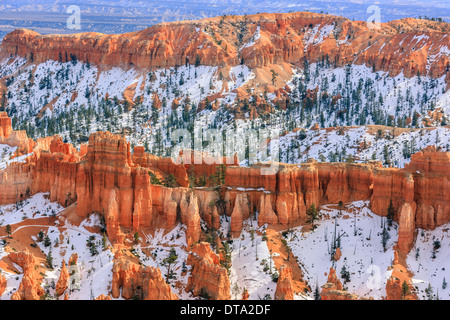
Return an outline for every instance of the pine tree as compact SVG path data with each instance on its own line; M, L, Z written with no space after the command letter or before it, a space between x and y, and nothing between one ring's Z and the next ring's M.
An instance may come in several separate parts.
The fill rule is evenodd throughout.
M42 230L38 233L38 241L41 242L44 240L44 234Z
M390 235L384 223L383 222L382 239L382 244L384 252L386 252L387 248L387 242L390 238Z
M405 300L407 296L408 294L409 296L410 291L408 283L405 281L407 280L403 281L402 286L402 300Z
M169 283L169 279L173 279L174 278L172 269L171 269L174 264L176 264L178 257L178 256L174 247L172 245L172 248L170 249L168 257L167 257L162 261L162 265L167 267L166 282L167 283Z
M394 220L395 210L393 204L392 199L390 199L390 203L387 212L387 217L388 225L391 226L392 226L393 218Z
M47 264L50 269L53 269L53 259L52 255L51 250L50 250L47 256L46 260Z
M221 260L220 261L221 266L227 269L227 272L229 276L231 272L231 248L228 242L222 242L222 248L220 249L223 254L224 258L225 259Z
M344 265L341 270L341 276L343 280L344 278L344 284L348 282L350 282L350 272L348 271L346 266Z
M135 232L134 237L134 242L135 244L139 244L139 233L137 232Z
M47 247L51 245L51 241L49 237L47 236L49 235L45 236L44 241L44 246Z
M107 237L105 232L103 232L102 239L102 246L103 250L106 250L107 248L108 243L107 241Z
M314 221L318 219L318 216L319 214L314 203L313 203L307 211L308 212L306 212L309 217L308 221L306 222L310 222L313 230L315 229Z
M11 234L12 232L11 227L8 223L8 225L6 225L5 229L6 235L7 233L8 238L11 238Z

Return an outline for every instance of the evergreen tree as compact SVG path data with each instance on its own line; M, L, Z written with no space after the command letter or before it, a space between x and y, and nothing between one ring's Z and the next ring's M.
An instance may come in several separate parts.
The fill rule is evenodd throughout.
M393 218L394 220L395 210L393 204L392 199L390 199L390 203L387 212L387 217L388 225L391 226L392 226Z
M47 247L51 245L51 241L49 237L48 236L47 234L44 239L44 246Z
M313 203L307 211L308 212L306 212L309 217L309 218L307 222L310 222L313 230L315 229L314 221L318 219L319 213L316 208L315 204Z
M387 230L385 223L383 223L382 238L382 244L384 252L386 252L387 248L387 242L390 238L390 235L388 231Z
M405 300L408 295L409 295L410 291L408 283L405 281L407 280L403 281L401 289L402 295L402 300Z
M7 233L8 238L11 238L11 234L12 232L11 227L8 223L8 225L6 225L5 229L6 235Z
M51 250L50 250L46 258L46 260L47 264L50 269L53 269L53 259Z
M166 282L167 283L169 283L169 279L173 279L174 277L172 269L172 266L177 263L178 257L178 256L174 247L172 245L172 248L170 249L168 257L167 257L162 261L162 265L167 267Z
M102 239L102 246L103 250L106 250L107 248L108 243L106 234L107 233L103 232Z
M135 232L134 237L134 242L135 244L139 244L139 238L140 240L139 233L137 232Z

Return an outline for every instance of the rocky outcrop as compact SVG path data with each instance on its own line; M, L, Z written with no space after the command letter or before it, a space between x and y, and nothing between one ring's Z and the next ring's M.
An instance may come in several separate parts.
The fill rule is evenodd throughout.
M450 221L450 164L450 152L439 152L434 146L430 146L412 156L410 164L405 169L413 174L414 178L414 200L417 206L415 218L417 228L432 229L445 223Z
M410 251L413 246L415 237L415 230L416 232L415 223L415 207L414 209L415 203L412 207L410 203L405 203L400 207L399 217L398 242L397 247L399 251L406 254Z
M201 232L199 209L198 198L195 193L190 193L187 199L182 200L181 207L181 222L187 226L186 235L186 240L188 247L199 241Z
M77 265L78 259L78 254L76 253L72 253L69 259L68 265L71 266Z
M11 300L40 300L41 296L44 295L44 291L40 284L41 280L38 269L37 270L38 265L33 254L26 250L25 251L13 252L9 254L9 258L23 269L23 275L22 280L17 291L15 291L11 297Z
M187 259L187 264L191 266L191 274L188 280L186 291L192 291L195 296L200 296L204 298L215 300L228 300L231 298L230 293L230 282L226 268L220 266L220 256L212 251L209 243L203 242L194 245Z
M450 28L448 23L429 22L426 26L422 20L407 19L381 24L381 29L369 29L367 23L352 21L342 17L304 12L295 13L263 14L243 16L226 16L195 21L185 21L159 24L141 31L119 35L109 35L94 33L88 33L64 35L41 35L33 31L20 29L5 36L0 47L3 56L17 55L28 58L31 62L36 63L52 60L65 62L76 59L104 66L126 66L131 65L141 68L173 67L197 63L204 65L224 67L235 66L242 62L250 68L261 69L261 73L270 71L266 69L276 65L280 72L288 73L291 65L301 66L305 59L315 63L325 58L337 66L343 66L351 61L357 64L364 64L372 68L389 72L392 77L402 72L408 77L418 75L429 75L436 78L445 75L449 56L441 51L447 44L445 33L449 32ZM269 79L265 85L271 84Z
M76 186L75 181L77 173L77 167L81 158L76 150L71 144L63 143L61 137L56 136L51 139L48 152L44 150L40 151L33 170L33 182L31 187L32 193L41 192L50 192L50 200L66 206L70 205L76 201Z
M36 144L33 140L28 138L25 131L13 131L12 126L11 118L9 118L6 112L0 112L0 144L4 144L8 145L12 147L17 147L18 149L15 155L23 155L31 153Z
M243 226L243 221L249 218L250 214L250 204L246 193L239 193L236 197L233 211L231 215L230 232L235 236L239 236L242 230Z
M402 284L400 280L393 277L391 277L387 280L386 287L386 295L387 300L402 300L402 290L401 286Z
M11 118L9 118L6 112L0 112L0 139L8 139L12 132L13 131L12 127L12 123Z
M337 290L333 284L332 283L328 283L323 286L322 287L321 296L321 300L359 300L359 297L356 295L343 290Z
M7 284L7 280L0 272L0 296L2 296L6 289Z
M282 265L279 270L279 277L277 283L275 294L275 300L293 300L294 298L294 294L292 280L292 272L291 268L286 265Z
M64 260L63 259L62 266L60 273L60 276L57 282L55 290L56 290L56 294L58 297L62 295L66 290L67 289L69 284L69 280L70 276Z
M333 257L334 261L339 261L341 257L341 253L342 255L340 247L337 247L335 253Z
M93 211L103 214L106 220L108 236L113 241L121 241L122 234L120 227L136 229L142 226L150 226L152 219L152 210L150 190L150 177L147 170L134 166L130 157L130 146L125 139L107 132L97 132L90 136L87 154L77 167L76 185L77 205L77 214L83 217Z
M328 277L327 283L329 283L333 284L337 291L338 290L342 290L343 288L341 283L337 276L336 271L331 267L329 272Z
M125 299L154 300L178 300L177 296L172 291L170 286L164 281L159 268L154 268L150 266L145 267L133 262L128 257L124 256L118 251L115 256L113 271L113 278L111 288L111 294L113 298L118 298L121 296Z
M260 199L260 209L258 217L258 223L260 226L267 223L267 224L271 224L273 225L278 223L278 218L273 209L272 208L272 201L271 196L267 194L263 194Z
M95 211L105 216L108 236L112 242L122 242L126 235L143 228L160 227L168 229L173 228L178 220L187 226L187 241L188 247L201 239L200 220L205 221L208 227L218 229L221 213L231 216L231 233L240 234L244 220L258 211L258 224L280 225L286 228L294 223L306 221L306 209L314 204L318 207L325 204L363 200L370 200L371 211L385 217L391 200L395 213L394 220L399 221L403 204L408 203L412 209L404 210L402 221L406 223L402 228L399 248L411 241L411 223L420 228L431 229L450 221L450 155L430 147L414 155L410 164L404 169L383 168L377 164L319 163L312 161L299 165L278 164L278 171L266 176L267 165L260 164L247 168L231 165L226 166L225 180L218 192L207 188L184 188L189 185L188 172L196 178L217 172L217 165L177 164L170 158L159 158L145 153L143 147L136 147L133 155L125 138L106 132L97 132L91 135L88 146L82 146L79 152L57 136L39 141L32 156L25 163L13 163L0 172L0 204L14 203L38 192L49 192L51 200L66 206L76 202L76 212L82 218ZM167 187L153 183L154 175L162 177L172 174L175 178L177 186ZM407 211L410 218L405 219Z
M336 274L335 270L331 266L328 276L327 283L321 287L322 289L321 294L321 300L358 300L361 298L356 295L348 292L344 290L340 281Z
M93 300L112 300L111 296L110 295L104 296L106 295L102 294L98 296Z

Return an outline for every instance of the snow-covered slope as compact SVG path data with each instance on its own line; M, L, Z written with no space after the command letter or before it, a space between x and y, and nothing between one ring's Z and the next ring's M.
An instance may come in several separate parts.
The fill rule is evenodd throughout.
M321 128L379 124L413 129L431 125L440 126L448 123L450 108L450 94L446 89L446 77L435 79L418 75L408 79L401 74L393 78L386 72L374 72L366 66L352 65L342 68L334 68L326 61L292 69L294 75L287 83L290 89L287 110L278 107L277 95L258 93L259 98L266 98L273 107L271 113L250 120L250 112L242 113L237 119L235 111L242 108L242 101L238 100L237 90L253 91L249 84L257 80L255 72L244 65L232 67L225 76L217 67L187 65L169 69L141 70L130 67L124 69L117 67L104 70L92 65L78 61L63 63L51 60L37 65L18 58L9 58L0 63L0 74L6 77L8 101L7 109L13 120L15 129L25 129L32 138L61 134L66 141L78 144L86 141L90 133L100 130L120 132L126 129L129 141L134 145L144 145L149 152L164 156L170 156L176 143L171 136L176 129L186 129L191 133L207 129L218 129L222 132L235 128L259 130L263 128L281 133L290 132L297 128L309 129L316 122ZM409 159L410 153L429 144L436 144L448 149L448 129L439 129L439 138L435 137L435 131L407 133L390 140L387 135L376 137L373 133L369 135L362 127L349 130L350 142L343 140L335 131L327 134L322 129L319 135L308 131L305 138L293 133L282 138L280 160L284 162L298 162L322 154L327 158L334 159L333 152L342 160L347 156L353 156L361 160L375 158L380 160L386 144L393 154L392 165L402 167ZM367 144L363 151L354 152L352 142L364 143L365 139ZM246 139L237 139L236 149L245 148ZM405 155L398 155L396 151L402 150L408 139L410 145L406 148ZM219 97L217 101L218 110L212 107L213 97ZM246 103L251 105L255 99L252 94ZM198 108L200 103L206 104L200 113ZM28 120L37 116L33 122Z

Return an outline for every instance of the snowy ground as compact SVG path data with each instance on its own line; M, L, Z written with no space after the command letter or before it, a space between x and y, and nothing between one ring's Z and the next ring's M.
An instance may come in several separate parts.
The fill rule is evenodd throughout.
M170 267L174 274L174 278L170 280L172 291L182 300L193 298L191 293L185 291L189 276L189 272L186 272L183 276L183 262L187 260L188 254L186 250L186 227L180 223L173 229L167 233L162 229L156 230L154 234L145 234L142 244L134 246L136 254L140 257L141 262L146 266L159 267L164 278L167 273L167 266L163 265L163 261L169 254L172 247L174 248L178 257L176 263ZM151 250L151 255L147 256L142 250L144 249ZM186 265L186 270L189 270L189 266Z
M94 215L82 222L79 227L68 225L60 229L56 227L50 227L43 233L50 238L52 244L46 248L43 242L36 242L40 248L47 256L51 250L54 269L46 272L45 278L42 287L49 292L50 296L55 297L54 286L59 278L63 258L67 264L72 253L78 253L78 261L77 266L67 266L70 274L72 270L76 270L74 274L70 279L69 294L69 299L73 300L84 299L92 299L102 294L107 294L110 290L112 278L113 255L109 249L103 250L102 245L102 238L99 234L88 231L84 226L90 226L99 225L99 221L98 216ZM86 242L91 236L100 254L92 256ZM75 280L74 284L71 283Z
M370 160L377 160L385 162L385 149L387 147L388 157L394 167L403 168L406 164L410 162L410 155L415 153L430 145L441 147L443 151L450 151L450 129L444 127L428 130L417 130L403 133L391 139L392 134L392 130L382 130L383 137L379 138L375 134L371 134L366 126L355 128L349 128L340 135L338 130L334 130L330 131L323 129L317 131L311 130L292 132L280 138L279 144L281 152L280 157L281 162L294 163L299 163L306 162L309 158L313 158L318 161L323 162L344 162L351 156L355 162L360 163Z
M448 284L450 277L450 232L449 234L450 222L431 231L418 229L415 245L407 257L407 261L408 269L415 274L412 280L414 285L418 288L418 295L420 299L427 299L428 295L425 291L430 284L433 291L432 296L445 300L450 300L450 285L444 286L444 279ZM434 250L435 241L440 241L440 248Z
M387 242L386 252L384 252L381 240L381 217L377 216L369 210L367 201L359 201L348 204L339 216L339 210L325 206L321 207L321 213L328 215L317 223L318 227L312 232L302 232L301 227L293 229L293 232L287 235L287 241L304 272L304 276L312 287L311 298L317 284L322 287L327 281L327 277L330 267L334 268L343 285L344 289L363 297L372 297L380 300L385 294L385 284L392 271L386 270L391 266L394 255L393 246L398 237L395 222L390 231L390 238ZM331 259L330 250L335 229L335 216L336 218L336 235L341 235L341 249L342 255L339 261L333 263ZM350 282L344 283L340 274L344 265L350 273ZM356 235L355 232L355 217L356 219ZM349 214L349 210L354 211Z
M0 206L0 226L4 226L8 224L13 224L18 223L25 219L34 219L43 217L56 216L63 210L63 207L57 203L52 202L48 199L49 195L48 193L38 193L30 198L16 204Z
M256 220L252 217L244 221L244 228L240 238L233 239L232 248L232 264L230 276L231 290L231 298L239 300L242 298L242 293L244 288L248 290L250 300L269 299L268 294L273 300L276 288L276 283L272 279L272 273L276 273L277 271L267 244L262 238L263 226L259 228ZM254 230L254 235L252 240L251 230ZM273 256L277 253L272 253Z
M2 170L6 168L10 163L17 162L24 162L27 157L31 155L32 154L23 155L19 157L16 157L12 159L11 158L15 153L17 149L17 147L11 147L7 145L1 144L0 145L0 170Z
M321 219L316 222L317 228L312 232L304 232L300 226L284 234L288 244L297 259L307 281L313 290L305 296L299 294L296 299L312 298L315 286L325 284L330 267L334 267L345 289L360 296L380 299L386 295L385 289L386 281L393 271L389 270L393 259L393 246L398 238L396 222L389 230L390 237L384 252L381 239L381 224L383 219L370 211L368 201L359 201L346 204L341 213L332 205L321 206ZM49 237L51 244L46 247L43 241L36 241L39 247L47 256L51 251L54 269L47 271L42 285L52 298L55 294L55 285L59 277L63 258L67 264L71 254L75 252L79 255L77 267L69 266L69 273L75 268L75 274L70 278L76 282L70 286L69 299L91 299L101 294L107 294L110 290L112 278L113 254L109 249L103 250L101 234L89 232L89 227L101 226L100 216L93 214L77 227L67 222L64 226L41 226L44 235ZM265 226L259 227L254 216L244 221L244 229L240 237L230 242L232 263L230 274L230 290L232 299L240 299L244 288L248 290L251 300L273 299L276 288L276 282L272 281L271 268L273 273L277 272L272 258L276 253L271 254L262 236ZM407 258L408 269L414 273L413 282L421 299L427 298L426 289L430 283L435 298L449 299L450 293L449 287L442 284L450 280L450 272L447 268L450 264L448 252L450 246L449 223L432 231L419 230L415 244ZM156 230L153 235L144 234L140 244L132 247L134 253L145 266L159 267L163 276L168 272L162 262L167 256L171 247L175 248L178 260L173 269L175 276L171 281L172 291L182 299L193 299L192 294L184 291L190 275L189 271L183 275L183 261L187 260L185 226L179 224L165 235L162 229ZM21 206L12 205L0 207L0 216L2 225L18 223L26 213L29 220L52 215L57 215L64 209L59 205L48 200L48 194L39 193L24 201ZM7 280L7 289L0 299L9 299L22 279L22 275L2 271ZM336 262L331 261L331 247L334 233L340 238L341 258ZM219 231L223 234L229 233L230 217L221 217L221 227ZM86 244L89 238L96 244L99 254L93 256ZM344 265L350 273L350 281L345 284L340 273ZM7 254L0 245L0 259ZM432 253L437 239L441 246ZM33 238L37 240L37 233Z

